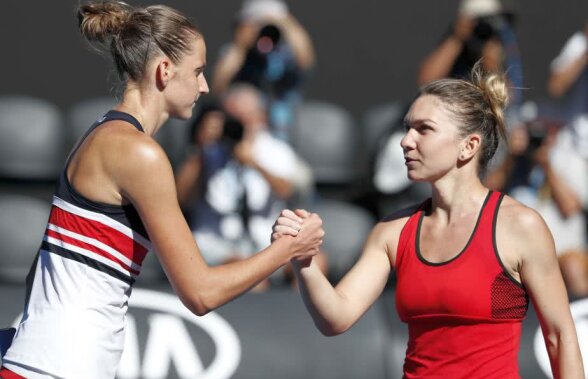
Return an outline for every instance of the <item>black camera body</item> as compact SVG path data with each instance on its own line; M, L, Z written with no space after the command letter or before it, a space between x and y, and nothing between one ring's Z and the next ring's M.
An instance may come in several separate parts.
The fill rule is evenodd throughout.
M477 23L474 29L474 36L482 41L486 41L494 37L497 37L507 21L504 16L497 14L499 15L493 15L481 17L477 18Z
M273 47L277 46L281 40L281 33L280 28L273 24L265 24L260 30L258 36L256 40L256 46L259 51L259 45L260 41L266 40L266 41L271 43ZM264 51L260 51L260 53L267 53Z
M243 139L244 133L244 128L241 122L235 118L229 115L226 115L225 120L223 127L222 140L229 144L232 147L239 143Z
M534 120L528 124L527 128L528 132L528 142L527 153L532 155L536 150L542 146L547 135L547 126L540 120Z

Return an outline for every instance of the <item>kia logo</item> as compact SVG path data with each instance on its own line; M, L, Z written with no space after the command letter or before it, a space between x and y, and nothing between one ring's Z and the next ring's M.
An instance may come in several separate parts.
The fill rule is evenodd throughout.
M174 295L161 292L135 288L129 300L129 309L125 334L125 345L117 373L117 379L164 379L168 377L172 366L180 379L229 379L235 372L241 359L241 345L235 330L219 315L213 312L201 317L192 314ZM214 353L212 358L208 357L206 365L197 348L199 341L191 338L188 326L192 325L208 336L204 339L211 341L214 345ZM138 328L135 313L147 314L147 328ZM146 335L144 349L140 348L139 329ZM22 315L14 322L17 326ZM140 351L144 352L141 360Z
M572 303L570 307L572 315L574 319L579 343L583 358L584 367L588 367L588 299L584 299ZM551 372L551 368L548 356L540 326L535 334L534 343L534 350L536 358L542 370L548 378L552 378Z

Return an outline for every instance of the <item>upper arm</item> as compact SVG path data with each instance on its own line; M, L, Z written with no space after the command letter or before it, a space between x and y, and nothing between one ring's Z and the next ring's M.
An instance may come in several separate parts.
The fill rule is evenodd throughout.
M520 262L519 272L522 283L529 294L537 312L544 334L548 336L558 334L565 330L573 330L574 326L570 311L567 294L555 252L554 242L551 233L541 216L535 211L521 205L516 205L506 212L508 217L504 230L508 230L508 238L513 241L511 247L517 256Z
M128 157L121 163L122 168L119 173L117 180L123 194L136 208L142 220L161 263L172 285L182 300L186 300L188 292L194 288L195 271L200 270L206 266L200 255L195 241L179 207L172 168L165 153L155 141L145 140L129 147Z

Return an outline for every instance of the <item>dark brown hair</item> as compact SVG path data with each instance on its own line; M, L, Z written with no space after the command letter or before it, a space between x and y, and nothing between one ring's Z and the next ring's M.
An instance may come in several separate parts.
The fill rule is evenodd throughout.
M94 1L80 6L78 10L78 17L80 32L89 42L98 42L108 46L120 78L124 80L129 79L138 80L144 75L147 63L155 56L164 54L175 63L179 62L185 54L190 52L190 41L201 34L188 18L175 9L161 5L156 5L145 7L135 7L120 1Z
M479 162L479 173L483 174L496 151L501 140L506 140L506 131L504 111L508 101L508 91L504 74L484 72L479 61L472 69L471 80L455 79L448 78L434 81L421 87L418 95L432 95L437 97L447 108L450 113L455 117L459 124L460 136L464 137L476 133L482 136L482 144Z

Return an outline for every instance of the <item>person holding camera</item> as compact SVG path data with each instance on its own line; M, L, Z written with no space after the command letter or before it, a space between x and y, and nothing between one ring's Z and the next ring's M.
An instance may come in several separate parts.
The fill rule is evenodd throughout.
M550 75L548 81L548 91L551 96L556 99L562 100L563 111L561 117L566 123L583 114L588 114L588 20L583 30L575 32L566 42L560 53L552 62L550 68Z
M576 236L571 236L573 241L583 238L576 242L577 247L561 256L560 263L564 272L568 271L573 274L569 281L570 291L577 296L588 296L588 233L586 229L586 218L588 207L588 21L583 29L576 32L569 38L557 56L551 63L547 89L551 97L558 100L559 118L564 125L560 137L562 148L570 157L562 164L561 170L565 180L564 184L576 183L565 196L559 196L557 203L568 223L581 218L584 226ZM559 193L553 190L554 197Z
M310 36L301 24L289 11L286 4L280 0L246 0L239 14L232 41L222 51L215 67L212 82L212 91L218 95L223 94L232 83L247 82L259 89L267 102L271 131L277 138L289 141L289 129L293 122L295 106L301 101L301 87L315 63L315 52Z
M221 104L205 104L195 119L190 135L196 149L181 167L176 177L178 197L183 208L189 215L190 224L195 238L201 247L204 258L211 266L241 260L254 254L258 248L270 244L267 236L272 227L275 216L294 195L305 191L312 186L312 176L310 170L289 145L273 136L269 131L265 106L260 93L255 87L245 83L239 83L231 86L226 92ZM265 289L270 282L265 281L256 289ZM319 262L327 263L325 257L318 257Z
M420 67L417 80L418 85L423 85L435 80L448 77L455 78L463 78L467 76L476 62L481 59L483 68L490 72L506 71L511 100L510 107L521 104L522 68L517 41L512 26L514 15L512 11L505 8L499 0L461 0L456 20L442 42L425 58Z

